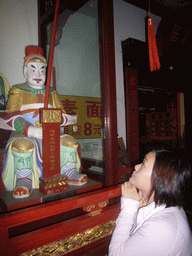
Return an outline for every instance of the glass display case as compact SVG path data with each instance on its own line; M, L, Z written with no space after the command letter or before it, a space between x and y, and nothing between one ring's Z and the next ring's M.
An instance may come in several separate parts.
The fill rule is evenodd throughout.
M95 249L101 255L106 255L111 234L114 227L114 220L119 212L119 197L121 192L119 182L119 176L123 171L118 165L118 151L115 74L114 41L113 14L113 0L99 1L60 1L58 25L55 48L53 73L51 85L56 88L61 96L61 100L67 113L77 113L79 117L76 127L65 127L64 132L74 136L81 146L82 172L87 174L88 182L80 187L70 185L67 191L50 195L42 195L37 188L28 198L18 200L5 190L1 191L1 213L0 217L2 254L6 256L7 252L17 255L30 255L36 251L41 255L62 249L59 254L80 255L95 255ZM38 0L39 22L39 44L44 50L44 56L49 58L50 40L56 1ZM71 247L70 241L80 236L85 236L83 244ZM65 240L69 242L69 250L64 246ZM92 235L87 239L85 231ZM57 244L62 238L61 247Z
M70 9L65 10L59 14L58 21L54 54L54 59L53 64L55 71L56 90L60 95L65 110L68 114L77 113L78 119L75 127L73 126L64 127L64 132L71 135L76 138L81 147L81 156L83 161L83 165L85 165L86 161L95 162L95 166L91 166L91 170L103 174L104 170L102 163L103 163L103 142L102 107L102 96L100 65L99 40L99 28L98 5L97 1L89 1L76 11L76 12ZM50 22L46 27L47 34L46 52L47 58L49 56L53 22Z
M81 152L83 172L95 180L102 181L104 186L108 186L116 184L118 179L118 171L113 171L118 169L117 146L116 103L115 68L114 49L114 41L113 18L106 15L105 9L103 1L92 0L88 1L80 1L74 4L73 1L69 3L61 1L57 27L56 39L54 53L54 64L55 86L60 95L64 107L68 113L77 113L78 119L76 127L66 127L63 132L68 133L76 138L81 146ZM40 22L40 32L39 37L40 45L44 48L46 56L49 56L50 45L53 25L52 1L47 1L44 7L39 4Z

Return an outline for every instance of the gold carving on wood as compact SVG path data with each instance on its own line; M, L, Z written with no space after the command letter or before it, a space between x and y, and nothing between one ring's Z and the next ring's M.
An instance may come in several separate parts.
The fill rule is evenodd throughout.
M68 183L64 181L60 182L58 182L51 184L47 184L45 187L45 189L48 189L61 186L67 185Z
M103 202L99 202L98 205L101 209L102 208L106 206L107 204L107 202L105 201Z
M76 234L72 236L56 242L54 242L48 245L44 245L44 246L26 253L24 253L20 256L43 256L47 255L52 256L57 256L62 255L77 249L90 243L100 239L112 233L115 227L115 220L110 221L110 222L96 226L96 227L92 228L80 233Z
M50 109L46 109L48 110L43 110L43 123L60 123L61 121L61 114L60 110L58 111L59 110Z
M88 215L93 216L100 214L102 211L102 209L99 209L88 213Z
M86 209L89 213L91 211L95 208L95 204L91 204L93 205L89 205Z
M102 208L106 207L108 205L109 201L110 200L105 200L105 201L93 203L90 205L85 205L83 208L83 210L92 216L100 214L102 212Z

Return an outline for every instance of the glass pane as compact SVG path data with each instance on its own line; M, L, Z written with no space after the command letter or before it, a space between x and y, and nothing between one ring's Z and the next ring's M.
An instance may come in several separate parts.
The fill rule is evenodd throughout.
M56 41L54 53L54 61L53 66L55 67L56 75L56 89L61 96L61 98L65 111L69 114L74 112L78 114L76 126L65 127L64 132L69 134L76 138L81 147L82 165L89 163L90 169L102 173L103 171L102 165L103 155L101 117L101 90L100 71L99 48L99 34L98 15L97 0L92 0L88 2L76 12L70 10L66 10L59 15L57 29ZM52 32L53 22L47 25L47 36L48 40L47 51L47 57L49 54Z

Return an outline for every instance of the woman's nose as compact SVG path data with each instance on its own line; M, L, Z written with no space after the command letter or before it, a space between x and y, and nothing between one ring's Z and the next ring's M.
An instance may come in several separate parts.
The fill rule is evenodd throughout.
M141 164L139 164L135 165L135 169L134 167L135 171L139 170Z

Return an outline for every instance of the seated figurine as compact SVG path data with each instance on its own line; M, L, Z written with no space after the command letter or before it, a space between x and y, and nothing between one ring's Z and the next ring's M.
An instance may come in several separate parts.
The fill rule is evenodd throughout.
M15 85L11 88L7 105L5 118L0 120L0 127L4 129L13 130L12 134L6 146L6 154L2 174L2 179L5 186L8 191L13 191L13 197L18 198L23 198L29 196L33 188L39 188L39 178L43 177L42 158L42 127L39 121L39 109L44 107L44 102L46 89L45 84L47 60L43 56L43 52L42 48L35 46L30 46L26 48L26 55L24 63L24 76L26 79L26 83ZM79 173L81 162L77 152L78 143L72 136L65 134L60 136L60 173L66 175L70 183L77 185L84 185L87 181L87 176ZM63 122L60 126L64 126L76 123L76 115L70 115L66 114L57 92L52 87L50 90L48 108L58 108L62 109L62 114Z

